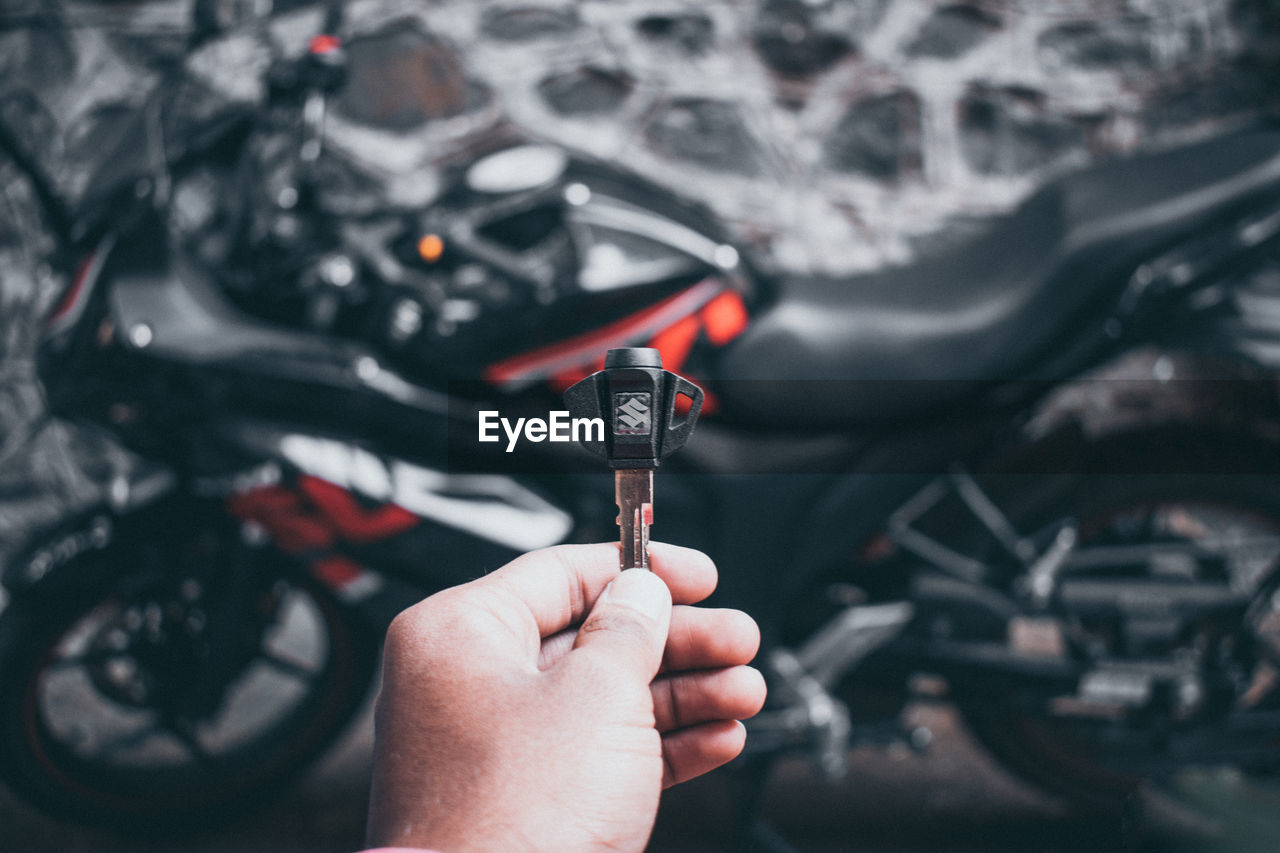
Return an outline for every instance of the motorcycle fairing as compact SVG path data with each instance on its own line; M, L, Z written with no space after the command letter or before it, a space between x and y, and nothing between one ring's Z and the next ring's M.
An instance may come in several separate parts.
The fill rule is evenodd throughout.
M582 376L605 348L646 342L700 309L722 291L736 292L740 303L751 291L738 250L713 238L694 213L666 205L666 211L645 206L646 188L640 181L609 180L583 164L570 160L568 171L555 181L516 193L490 194L459 186L411 223L392 245L405 267L405 279L382 296L379 316L392 317L406 302L419 302L439 287L462 318L437 322L426 309L420 332L390 345L415 374L419 366L454 379L484 378L504 391L519 391L559 374L556 385L572 384L566 371ZM442 250L419 259L414 248L423 235L435 236ZM539 149L523 146L490 155L480 166Z
M303 475L301 490L309 503L322 510L334 532L343 540L356 543L373 542L404 532L420 519L426 519L518 552L543 548L565 540L573 522L569 514L510 477L487 474L452 474L401 459L379 455L350 442L313 435L239 430L239 437L248 445L260 445ZM360 494L380 509L362 508L331 489ZM307 486L311 479L322 485Z
M265 534L276 548L301 560L317 578L346 602L364 602L387 588L394 599L397 589L408 581L432 590L470 580L488 567L502 564L520 553L566 540L573 522L567 513L515 479L496 475L450 475L337 440L302 434L265 434L251 429L241 432L245 445L275 444L274 455L286 464L271 481L251 483L226 497L229 514Z
M91 252L82 259L77 267L70 284L54 306L45 321L44 333L48 342L64 343L83 316L97 282L105 266L117 238L117 234L109 233Z
M681 370L701 335L713 346L722 346L746 328L748 320L745 304L737 292L729 290L716 278L708 278L662 301L594 330L519 354L491 365L485 372L485 380L505 391L517 390L539 381L550 381L556 390L561 390L603 366L604 353L610 348L646 344L658 348L670 370Z

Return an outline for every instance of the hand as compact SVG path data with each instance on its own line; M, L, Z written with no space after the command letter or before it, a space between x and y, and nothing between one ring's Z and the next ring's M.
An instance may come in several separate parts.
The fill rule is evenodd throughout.
M434 595L398 616L388 631L376 718L377 733L368 835L371 844L427 847L442 850L642 850L651 832L662 788L698 776L733 759L745 744L745 729L738 720L755 714L764 702L764 679L746 664L757 651L760 636L753 620L739 611L689 607L712 593L717 579L714 564L700 552L656 543L650 549L653 571L617 571L617 545L561 546L524 555L488 576Z

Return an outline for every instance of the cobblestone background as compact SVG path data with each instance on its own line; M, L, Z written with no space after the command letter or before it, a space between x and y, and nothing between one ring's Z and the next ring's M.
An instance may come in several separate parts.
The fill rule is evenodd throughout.
M335 158L360 167L352 174L333 169L336 204L426 204L439 186L437 164L515 129L621 164L676 191L711 204L768 267L842 272L907 261L935 241L965 233L965 224L1008 209L1045 179L1098 158L1202 137L1280 110L1280 0L576 0L355 0L349 4L353 74L329 125ZM68 28L36 28L7 38L0 64L3 115L57 163L58 184L74 197L94 152L157 81L156 61L180 51L194 0L127 2L0 0L0 9L36 17L56 7ZM303 7L280 20L267 40L245 27L189 56L187 66L218 98L255 99L270 48L299 52L321 24L301 0L276 0L276 7ZM214 0L225 21L247 20L266 0ZM185 105L196 110L209 93L194 93ZM15 96L34 84L39 96Z
M774 267L840 272L905 261L933 241L964 230L952 226L1008 209L1048 177L1100 157L1206 136L1280 107L1280 3L1270 0L984 0L970 3L906 0L765 0L399 3L374 0L352 6L364 34L351 51L400 51L398 92L388 91L386 79L357 79L342 106L346 118L395 128L403 113L398 101L428 87L450 133L466 138L506 119L534 134L624 165L674 190L708 202ZM352 150L364 135L337 126L334 134ZM414 158L403 148L391 160L408 169ZM401 123L398 133L424 138Z

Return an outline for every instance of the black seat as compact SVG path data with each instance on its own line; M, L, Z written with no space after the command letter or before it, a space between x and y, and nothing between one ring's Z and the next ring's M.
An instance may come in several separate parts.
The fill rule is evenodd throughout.
M780 296L723 355L717 376L765 382L725 383L721 391L727 415L764 425L832 426L899 419L962 397L974 382L1018 378L1055 346L1083 312L1111 304L1137 265L1222 216L1231 215L1280 190L1280 130L1247 133L1162 153L1109 162L1050 183L975 240L915 264L847 278L799 278L782 283ZM831 386L829 380L856 380Z

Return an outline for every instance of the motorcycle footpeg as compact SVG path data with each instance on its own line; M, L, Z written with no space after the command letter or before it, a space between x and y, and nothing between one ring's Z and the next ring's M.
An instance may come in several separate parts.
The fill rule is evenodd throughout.
M773 722L777 728L776 734L810 747L815 765L828 779L840 779L845 773L847 755L851 746L851 719L847 704L829 693L823 685L809 674L795 654L785 649L775 649L766 658L767 668L792 701L791 706L775 713L767 722Z

